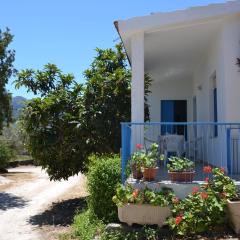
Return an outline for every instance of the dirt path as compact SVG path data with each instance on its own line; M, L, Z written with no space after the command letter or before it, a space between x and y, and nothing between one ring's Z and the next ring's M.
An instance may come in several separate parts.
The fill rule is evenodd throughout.
M36 223L37 216L41 216L41 213L45 211L53 202L57 201L64 196L67 192L71 191L73 195L72 190L84 182L84 176L80 175L72 177L67 181L51 182L48 178L47 174L38 167L26 166L28 167L22 167L10 169L7 178L11 180L4 183L0 181L0 240L46 240L39 231L39 227ZM54 218L52 220L54 223Z

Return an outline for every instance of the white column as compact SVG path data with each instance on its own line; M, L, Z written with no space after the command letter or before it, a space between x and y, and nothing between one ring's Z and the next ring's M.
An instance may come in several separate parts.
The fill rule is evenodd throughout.
M140 32L132 36L131 41L131 53L132 75L132 82L131 101L131 118L132 122L144 122L144 33Z
M144 35L143 31L138 33L134 34L131 39L131 56L132 74L132 78L131 99L131 121L134 122L138 122L143 123L144 121ZM138 143L143 144L144 142L144 127L142 126L135 126L137 127L132 127L132 151L136 150L135 149L135 145Z

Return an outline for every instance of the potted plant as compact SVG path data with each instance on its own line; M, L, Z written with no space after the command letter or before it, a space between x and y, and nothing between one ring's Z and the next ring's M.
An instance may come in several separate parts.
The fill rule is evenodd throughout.
M135 179L142 179L143 175L142 170L143 163L145 162L146 157L146 153L141 144L137 144L136 147L137 151L132 155L131 160L131 168L134 180Z
M152 181L155 180L158 170L157 163L158 155L158 144L154 143L150 146L150 147L148 151L147 152L144 163L144 169L143 174L144 180L148 181ZM163 160L163 158L164 157L160 156L160 159Z
M172 157L170 158L169 159L169 164L167 164L168 172L169 175L172 182L192 182L195 174L195 166L194 162L186 158Z
M152 225L156 224L160 227L165 224L167 218L171 215L170 206L175 197L171 189L164 189L159 192L155 192L151 190L146 188L142 190L135 189L130 185L122 186L124 185L119 185L116 190L116 194L113 198L113 202L115 202L118 207L118 216L120 221L126 223L131 226L133 223L143 225L147 224Z

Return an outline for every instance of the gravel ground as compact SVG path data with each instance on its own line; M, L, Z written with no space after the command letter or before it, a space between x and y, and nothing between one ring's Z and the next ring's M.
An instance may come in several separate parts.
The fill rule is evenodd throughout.
M53 202L58 202L68 198L75 197L75 191L78 190L81 192L82 185L85 180L84 176L80 175L72 177L67 181L60 181L54 182L49 180L48 176L40 167L26 166L10 169L9 168L9 173L0 178L0 240L43 240L48 239L44 233L44 231L41 231L41 226L49 224L54 227L56 223L55 217L56 213L55 211L52 212L47 209L53 209L54 205ZM65 218L58 214L59 219ZM77 203L72 203L75 209Z

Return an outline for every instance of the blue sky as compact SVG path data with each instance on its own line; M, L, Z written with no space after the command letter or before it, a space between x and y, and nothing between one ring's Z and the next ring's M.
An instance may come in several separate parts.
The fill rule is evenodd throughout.
M147 15L153 12L158 12L171 11L179 9L183 9L190 6L205 5L211 3L226 2L222 0L157 0L122 0L118 1L108 0L35 0L9 0L1 2L0 27L2 30L6 27L10 27L11 33L15 35L11 48L16 49L16 57L15 66L18 70L28 68L41 69L44 64L49 63L54 63L65 72L73 73L79 82L84 82L82 73L90 64L94 56L94 50L96 47L105 48L114 46L115 42L118 36L113 25L113 20L124 19L136 16ZM20 95L29 98L33 97L31 93L26 93L26 89L15 90L14 86L10 83L8 86L9 91L15 96Z

